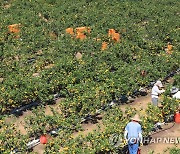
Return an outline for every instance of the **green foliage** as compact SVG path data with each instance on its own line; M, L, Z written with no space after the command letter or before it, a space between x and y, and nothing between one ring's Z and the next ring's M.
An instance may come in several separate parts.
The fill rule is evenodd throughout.
M80 122L75 119L77 119L89 113L95 113L96 109L123 94L127 95L132 94L134 90L144 86L157 79L162 79L170 72L176 70L179 66L180 53L179 50L179 24L177 19L179 10L179 1L175 0L158 1L151 1L145 0L139 1L125 0L103 0L83 0L74 2L74 0L8 0L4 1L0 1L0 61L0 113L4 114L17 107L36 101L46 104L53 101L53 95L57 93L66 98L59 104L62 111L60 115L54 112L52 116L48 116L42 111L38 109L33 111L33 115L26 119L26 128L29 132L29 136L43 133L61 124L68 126L72 123L78 130ZM106 115L103 123L107 128L104 133L99 132L89 135L93 137L81 137L76 140L67 140L74 132L66 131L62 131L60 136L53 142L48 143L46 150L47 154L53 152L58 153L60 145L65 148L70 153L90 153L106 152L116 150L107 143L110 134L116 132L122 133L129 119L136 111L128 108L124 116L119 109L114 109ZM147 135L155 122L161 120L160 111L150 105L147 110L149 117L143 117L143 124L144 134ZM86 26L91 28L91 33L87 34L87 38L82 41L75 39L65 32L65 29L70 27L74 28ZM24 147L23 140L17 132L17 138L13 136L8 146L0 146L4 153L8 153L16 147ZM174 112L176 108L176 104L174 100L165 99L163 111L166 115ZM121 36L121 43L115 43L108 38L107 33L110 28L114 28ZM13 24L20 24L20 31L18 34L9 32L8 26ZM7 143L5 129L7 127L2 120L0 126L3 130L1 134L2 143ZM168 42L173 45L172 54L167 54L165 50ZM103 41L108 41L108 49L101 51L101 45ZM82 53L82 59L78 60L74 57L77 52ZM179 86L179 76L176 75L174 84ZM9 126L10 135L14 130L14 126ZM140 75L142 70L148 73L144 76ZM90 147L85 144L90 142ZM98 37L101 41L95 41ZM78 148L84 145L83 148Z
M90 89L103 89L104 96L100 96L92 103L96 106L106 103L106 101L123 93L128 94L132 93L134 89L138 89L139 87L147 84L151 81L164 77L171 71L177 69L179 64L178 41L177 20L175 20L178 9L176 0L170 3L164 2L155 2L151 4L147 1L122 1L120 2L115 0L112 2L105 1L103 4L99 1L81 1L74 3L71 1L37 0L39 1L11 1L1 2L2 6L0 22L1 30L1 65L0 76L4 79L0 86L1 91L0 98L0 109L2 114L14 108L26 104L32 101L39 101L46 102L52 99L54 93L61 93L67 97L67 102L71 99L80 99L81 102L87 101L82 93L78 93L74 94L73 98L69 98L67 89L76 87L77 91L80 92L82 86L87 90L83 92L89 94ZM65 32L66 28L71 27L75 28L82 26L89 26L91 29L91 33L86 40L82 41L70 38ZM115 44L111 42L106 52L100 51L101 43L93 39L101 37L102 41L108 40L107 31L111 28L116 29L121 35L121 43ZM19 38L13 38L17 35L8 32L8 25L16 23L20 23L20 31ZM173 55L167 55L164 50L169 41L173 46ZM73 57L77 52L81 52L83 56L82 60L78 61ZM86 106L87 102L82 105L82 114L89 112ZM159 13L165 4L173 7L166 7L163 14ZM139 74L144 69L148 74L144 77ZM39 73L39 77L33 77L32 73ZM55 65L51 68L45 69L51 64ZM155 8L156 3L160 6ZM147 13L152 14L148 17ZM32 59L36 60L29 62Z
M17 149L18 149L23 152L25 152L27 147L26 146L26 145L28 141L28 137L24 135L23 137L19 131L18 132L15 125L11 124L6 124L4 121L3 124L1 122L0 133L0 142L1 144L0 149L1 153L9 153L14 150Z
M163 111L164 116L166 116L175 114L176 110L177 112L180 104L180 102L178 100L174 99L173 99L170 97L165 96L162 103L161 103L163 106L162 113Z
M72 132L80 130L80 121L79 121L77 116L75 115L71 115L67 117L64 117L64 115L55 111L51 108L52 115L46 115L43 108L41 107L42 108L34 109L33 111L33 115L26 117L25 122L25 127L30 137L37 137L50 131L60 127L63 126L61 131L59 132L62 133L72 134Z
M171 150L170 148L170 154L179 154L180 153L180 149L176 148L172 148Z
M148 136L151 132L154 126L157 122L163 122L164 119L163 118L162 110L159 108L151 104L149 104L145 112L145 114L142 113L143 117L142 115L142 122L141 122L142 124L143 136Z

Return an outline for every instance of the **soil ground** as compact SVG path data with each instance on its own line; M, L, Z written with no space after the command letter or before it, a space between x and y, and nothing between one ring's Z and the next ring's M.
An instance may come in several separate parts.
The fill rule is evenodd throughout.
M180 148L180 141L176 146L174 139L175 139L179 138L180 140L180 124L175 124L172 128L173 122L163 127L164 130L166 128L170 128L170 129L168 129L166 130L153 135L152 136L152 143L150 143L150 144L146 146L143 146L139 149L141 149L141 153L143 154L147 154L153 151L155 152L152 154L169 154L169 150L168 149L173 147L177 147ZM163 140L158 143L153 143L153 141L157 141L158 139L156 138L162 139ZM172 127L171 129L170 126L171 127Z

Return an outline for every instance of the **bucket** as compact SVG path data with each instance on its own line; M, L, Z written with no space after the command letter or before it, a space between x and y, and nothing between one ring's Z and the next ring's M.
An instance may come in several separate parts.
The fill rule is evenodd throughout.
M141 154L141 150L142 149L138 148L137 154Z
M48 142L47 137L46 135L41 135L40 138L40 143L42 144L46 144Z
M176 112L175 115L175 121L176 123L180 123L180 113L178 112Z

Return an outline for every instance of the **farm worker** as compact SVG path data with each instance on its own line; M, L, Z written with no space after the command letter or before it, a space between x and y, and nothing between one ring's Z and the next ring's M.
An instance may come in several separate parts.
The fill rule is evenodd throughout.
M180 99L180 91L179 91L173 95L173 98L178 99Z
M138 114L137 114L132 118L131 119L132 121L127 124L125 128L124 137L128 144L129 154L137 154L139 146L139 143L143 144L142 143L142 132L141 125L138 123L141 121Z
M163 87L163 86L161 82L161 81L158 80L154 85L152 89L151 95L152 99L152 101L153 105L158 106L158 98L159 94L163 93L164 92L166 91L164 90L162 90L158 89Z
M171 93L172 97L176 99L180 99L180 93L179 88L173 87L172 86Z

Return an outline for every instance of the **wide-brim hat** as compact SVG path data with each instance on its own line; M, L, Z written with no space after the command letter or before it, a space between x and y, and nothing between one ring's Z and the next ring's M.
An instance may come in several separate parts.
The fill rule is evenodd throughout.
M135 116L131 118L131 120L138 121L142 121L137 113Z
M170 91L172 95L173 94L174 94L178 92L179 90L179 88L173 87L172 87Z
M155 85L159 86L161 89L163 87L162 83L159 79L158 81L156 81Z

